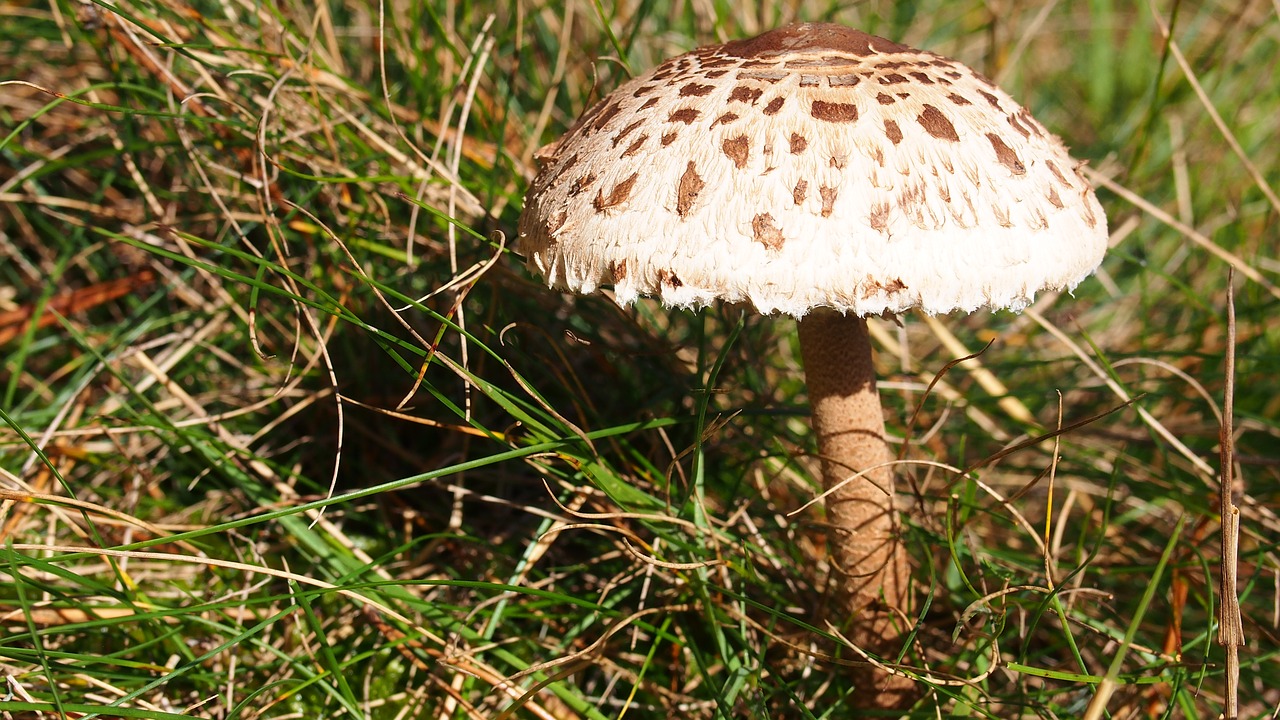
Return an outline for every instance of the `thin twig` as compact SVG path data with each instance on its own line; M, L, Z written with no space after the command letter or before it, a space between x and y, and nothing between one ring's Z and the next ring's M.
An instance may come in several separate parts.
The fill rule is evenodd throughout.
M1220 594L1218 642L1225 648L1226 680L1225 706L1223 716L1227 720L1235 720L1238 716L1239 648L1245 644L1237 587L1239 520L1239 509L1233 502L1235 488L1233 427L1234 383L1236 331L1233 284L1234 275L1229 267L1226 305L1227 315L1227 332L1223 413L1220 428L1220 477L1221 523Z

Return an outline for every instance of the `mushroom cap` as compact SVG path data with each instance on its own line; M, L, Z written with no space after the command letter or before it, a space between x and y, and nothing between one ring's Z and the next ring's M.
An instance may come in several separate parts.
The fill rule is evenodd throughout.
M540 170L527 194L519 225L520 249L550 285L588 294L611 282L620 305L650 294L673 306L701 306L716 300L750 303L762 313L782 312L799 318L818 306L863 316L918 307L931 314L984 307L1022 309L1040 289L1072 288L1099 265L1108 243L1104 210L1060 140L990 81L957 61L834 24L795 24L750 39L696 49L627 82L589 109L561 139L539 151Z

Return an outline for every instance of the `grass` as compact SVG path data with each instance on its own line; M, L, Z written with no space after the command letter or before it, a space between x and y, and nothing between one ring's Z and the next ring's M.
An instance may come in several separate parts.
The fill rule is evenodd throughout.
M1280 7L1266 2L1057 3L881 2L764 7L746 3L358 3L29 3L0 4L0 444L4 698L7 717L848 717L845 664L858 658L820 619L827 579L820 508L801 509L818 487L792 323L717 306L696 314L551 293L525 271L511 244L534 150L631 71L704 43L748 35L792 19L832 19L959 58L995 78L1086 160L1110 220L1114 245L1099 274L1068 296L1042 297L1031 312L874 323L890 433L908 438L909 544L924 599L908 664L931 673L914 717L1080 718L1107 677L1109 718L1217 718L1226 700L1222 648L1216 644L1218 554L1217 448L1225 374L1227 269L1236 270L1235 453L1242 480L1239 586L1244 624L1240 717L1270 717L1280 703L1276 621L1280 408L1277 228L1280 179ZM963 350L990 348L924 389Z

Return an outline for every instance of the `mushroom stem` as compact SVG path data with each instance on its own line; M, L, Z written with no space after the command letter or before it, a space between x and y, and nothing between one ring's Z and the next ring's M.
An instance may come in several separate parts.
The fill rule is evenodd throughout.
M846 483L856 473L894 460L884 435L884 424L865 319L819 308L798 321L799 337L821 462L824 489L833 492L825 498L830 532L831 561L841 597L840 611L847 614L857 642L876 653L897 651L886 643L897 638L892 611L910 612L909 565L900 544L898 521L893 505L894 490L892 466L884 465Z

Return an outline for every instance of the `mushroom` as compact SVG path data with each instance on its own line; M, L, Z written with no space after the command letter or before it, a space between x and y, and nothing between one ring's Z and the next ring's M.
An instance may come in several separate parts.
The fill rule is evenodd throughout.
M898 536L893 480L865 317L917 308L931 314L987 308L1020 310L1042 289L1071 289L1098 267L1107 245L1106 219L1097 199L1060 140L988 79L954 60L838 25L797 23L752 38L693 50L627 82L586 111L560 140L540 150L541 169L528 192L519 225L520 249L549 285L586 294L612 283L618 304L656 295L668 306L696 307L720 300L796 317L825 489L832 561L857 641L878 652L902 629L891 612L910 609L909 565Z

